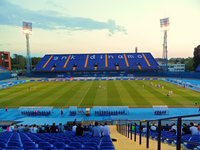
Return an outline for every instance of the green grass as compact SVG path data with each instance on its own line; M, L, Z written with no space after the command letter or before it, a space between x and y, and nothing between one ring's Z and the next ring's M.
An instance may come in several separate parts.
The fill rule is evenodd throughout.
M162 81L150 81L145 81L142 80L138 81L81 81L59 82L31 82L15 86L0 90L0 106L8 106L12 107L25 106L58 106L56 107L65 106L121 106L144 107L150 107L153 105L168 105L171 107L189 107L193 105L195 101L199 101L200 93L187 89L178 86L173 84ZM151 82L155 85L155 84L159 84L165 87L164 89L153 86L152 88L150 85ZM167 97L169 90L173 90L173 94L169 97ZM101 86L103 88L98 88Z

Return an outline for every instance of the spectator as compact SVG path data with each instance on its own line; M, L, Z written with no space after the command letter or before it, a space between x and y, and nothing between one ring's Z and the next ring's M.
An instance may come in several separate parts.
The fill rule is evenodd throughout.
M89 130L88 134L91 135L92 135L92 132L93 126L90 124L88 128L88 132Z
M169 131L170 129L170 127L167 123L166 126L164 126L163 130L165 131Z
M9 131L12 132L14 131L15 125L14 126L13 122L9 128Z
M57 126L56 128L55 124L54 122L50 128L50 132L53 133L57 133Z
M50 132L50 126L48 124L45 128L45 132L49 132L48 133Z
M58 132L60 133L64 133L64 127L61 122L58 127Z
M24 129L23 127L23 132L30 132L30 129L28 125L25 125Z
M155 132L156 132L157 128L155 125L156 124L152 124L150 128L150 131Z
M142 132L146 133L147 131L147 127L145 125L142 130Z
M73 123L74 126L76 123L76 118Z
M172 126L170 130L172 133L176 134L177 132L177 127L175 123L173 124L172 125Z
M200 136L200 123L199 123L197 129L198 129L198 133Z
M81 123L79 123L77 128L76 129L76 136L83 136L83 128Z
M103 129L103 125L101 123L99 126L101 130L101 134L102 136Z
M76 124L73 124L72 130L75 134L76 136L76 128L77 128Z
M191 122L190 125L190 130L192 135L198 135L198 131L197 127L195 127L193 122Z
M38 133L45 133L45 127L44 127L40 125L38 128Z
M105 136L110 136L110 128L108 127L106 121L103 127L102 135Z
M190 134L191 134L191 132L189 126L187 126L184 122L183 124L183 128L182 129L183 135Z
M19 132L23 132L24 128L25 127L21 124L18 129Z
M34 125L36 124L32 125L31 130L32 133L37 133L38 129L36 125Z
M98 122L95 122L95 125L92 130L92 136L102 137L101 136L101 130L99 126L98 127Z

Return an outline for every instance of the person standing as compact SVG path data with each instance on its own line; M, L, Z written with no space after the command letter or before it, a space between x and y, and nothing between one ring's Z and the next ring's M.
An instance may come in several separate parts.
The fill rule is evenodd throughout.
M12 123L10 127L9 126L9 131L12 132L13 132L15 127L13 123Z
M58 133L64 133L64 127L61 122L58 127Z
M187 123L183 123L182 132L183 130L183 135L190 134L191 134L190 127L185 124Z
M75 123L73 123L72 131L74 134L75 136L76 134L76 129L77 127Z
M194 126L194 123L192 121L190 124L190 130L192 135L198 135L198 128Z
M79 123L77 128L76 129L76 136L83 136L83 128L81 123Z
M31 128L31 133L37 133L38 129L36 125L34 124Z
M103 130L102 135L105 136L110 136L110 129L107 125L106 121L103 127Z
M7 107L6 105L5 111L7 112Z
M53 133L57 133L57 126L56 128L55 124L54 122L50 128L50 132Z
M63 116L63 108L61 108L61 116Z
M95 122L95 127L93 127L92 132L92 136L97 137L101 137L101 130L99 126L98 127L98 122Z

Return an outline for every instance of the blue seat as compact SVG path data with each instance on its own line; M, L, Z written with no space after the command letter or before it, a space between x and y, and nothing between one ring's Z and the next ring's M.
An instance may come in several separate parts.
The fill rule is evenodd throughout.
M5 143L7 143L7 140L3 139L0 138L0 142Z
M85 145L86 146L94 147L96 150L98 150L98 144L95 142L86 142Z
M8 149L13 150L20 150L20 147L16 146L10 146L6 147L6 150Z
M113 143L111 142L102 142L100 146L100 147L105 146L113 146Z
M60 149L61 149L66 147L66 144L62 142L57 142L53 144L54 146Z
M49 146L45 146L44 148L43 146L43 150L57 150L57 148Z
M99 150L115 150L114 146L103 146L99 148L101 149Z
M72 147L66 147L65 150L76 150L76 148Z
M35 150L39 149L35 146L27 146L22 149L26 150Z
M80 150L99 150L93 147L91 147L87 146L89 147L85 147Z
M38 148L43 149L43 148L48 146L51 147L51 144L50 144L46 142L42 142L38 143Z
M8 146L16 146L20 148L21 146L19 142L10 142L9 141Z
M78 142L72 142L68 145L71 147L73 147L77 149L81 149L82 148L82 144Z
M23 142L23 147L31 146L35 146L36 145L32 142L25 142L24 144Z
M5 148L6 146L6 144L2 142L0 142L0 148Z

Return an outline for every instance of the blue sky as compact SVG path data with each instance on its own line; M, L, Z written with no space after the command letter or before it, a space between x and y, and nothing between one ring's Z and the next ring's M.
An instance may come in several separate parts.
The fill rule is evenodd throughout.
M30 0L0 0L0 50L10 51L12 54L16 53L26 55L25 37L22 32L22 21L33 22L33 33L30 37L31 56L42 56L45 54L56 53L60 54L67 53L97 53L128 52L134 52L135 47L137 46L140 52L151 52L154 57L162 57L163 32L161 32L159 21L160 18L169 17L170 19L170 29L168 32L168 53L169 57L189 57L193 56L193 48L200 44L200 1L198 0L114 0Z

